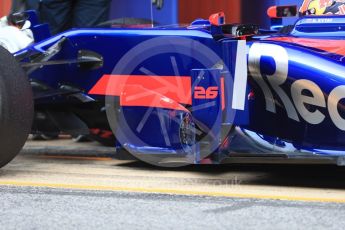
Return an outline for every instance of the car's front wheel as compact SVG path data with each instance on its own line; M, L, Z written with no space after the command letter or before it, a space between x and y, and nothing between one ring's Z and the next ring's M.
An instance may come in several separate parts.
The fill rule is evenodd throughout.
M0 168L9 162L19 153L25 142L31 129L33 114L33 103L31 86L25 73L19 64L9 52L0 46Z

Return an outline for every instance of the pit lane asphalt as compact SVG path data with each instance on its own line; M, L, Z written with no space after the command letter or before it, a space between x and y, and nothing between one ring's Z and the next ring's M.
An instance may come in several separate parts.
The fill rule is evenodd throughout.
M299 202L269 201L246 199L239 199L211 197L198 197L170 195L114 192L37 188L1 187L0 193L1 199L0 223L3 229L275 229L343 229L345 209L344 204L309 203Z
M70 229L80 228L85 229L110 229L123 228L136 229L169 228L198 229L202 228L225 229L233 228L238 229L342 229L345 223L345 169L329 166L248 165L208 166L191 166L178 169L163 169L132 161L120 161L109 157L112 149L99 150L97 144L86 144L89 151L88 156L75 155L76 149L84 151L85 144L74 144L68 140L50 142L28 142L26 150L11 163L0 171L0 226L5 229L55 229L59 228ZM40 146L44 146L48 155L38 151ZM94 148L98 154L91 154ZM57 148L59 153L54 154Z

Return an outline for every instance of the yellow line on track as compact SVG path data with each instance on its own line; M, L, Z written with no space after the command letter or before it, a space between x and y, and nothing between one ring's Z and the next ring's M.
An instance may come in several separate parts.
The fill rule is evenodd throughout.
M252 194L231 193L227 192L198 191L196 190L183 190L164 188L150 188L128 187L105 186L91 185L69 184L40 183L30 182L4 181L0 181L0 186L34 187L47 188L69 189L86 190L110 191L123 192L150 193L166 194L177 195L200 196L221 197L238 198L261 199L295 201L311 202L332 203L345 203L345 198L334 198L312 197L293 196L281 195L274 195Z

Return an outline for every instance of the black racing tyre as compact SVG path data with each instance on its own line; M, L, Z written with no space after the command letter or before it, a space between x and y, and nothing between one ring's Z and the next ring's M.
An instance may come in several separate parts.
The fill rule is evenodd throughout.
M31 129L33 117L33 100L31 86L25 73L19 64L9 52L0 46L0 167L2 167L8 163L19 153L25 142Z

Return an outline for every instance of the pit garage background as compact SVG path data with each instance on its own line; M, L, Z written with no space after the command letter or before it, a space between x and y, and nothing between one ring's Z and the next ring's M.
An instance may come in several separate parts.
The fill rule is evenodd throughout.
M300 5L303 0L261 0L257 1L249 0L179 0L164 0L164 4L162 8L158 9L154 6L151 12L151 4L152 0L112 0L110 19L126 17L134 17L138 18L151 19L152 14L154 21L161 25L168 25L180 23L189 23L197 18L206 18L214 12L223 11L226 13L228 23L235 23L239 22L244 23L255 23L265 27L270 26L270 21L266 14L266 11L269 6L276 5L289 5L293 4ZM11 6L11 0L0 0L0 15L2 16L7 14ZM284 24L292 24L295 19L284 19Z

